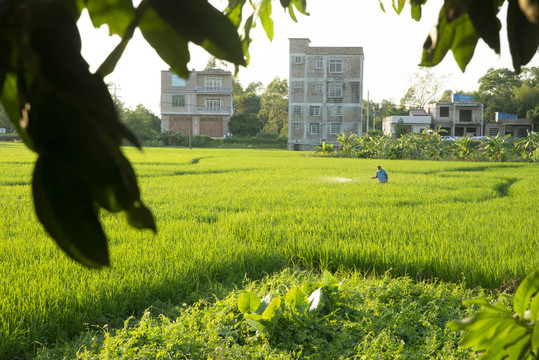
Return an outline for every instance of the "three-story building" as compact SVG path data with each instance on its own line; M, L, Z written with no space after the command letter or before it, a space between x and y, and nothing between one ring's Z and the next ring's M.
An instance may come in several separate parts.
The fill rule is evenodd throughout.
M224 137L228 130L228 122L233 113L232 100L232 76L231 72L218 69L209 69L202 71L191 71L186 79L181 78L170 70L162 70L161 75L161 126L163 131L178 131L185 135L205 135L213 137Z

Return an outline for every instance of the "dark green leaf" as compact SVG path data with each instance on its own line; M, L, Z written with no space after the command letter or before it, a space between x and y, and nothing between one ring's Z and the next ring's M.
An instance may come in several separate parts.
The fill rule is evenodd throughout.
M498 4L494 1L490 0L474 0L468 2L468 13L478 36L484 40L496 53L500 54L500 44L499 31L501 27L501 23L497 17L499 10Z
M96 73L102 76L103 78L113 72L125 49L131 38L133 34L132 32L123 36L121 41L115 48L107 57L103 63L101 64Z
M539 25L530 23L526 17L522 12L519 5L518 0L510 0L509 3L507 13L507 26L509 46L515 71L520 72L520 68L528 63L536 53L539 43Z
M478 37L467 13L462 13L458 16L449 18L446 14L448 13L448 9L444 6L440 12L437 26L431 33L425 42L421 63L422 66L433 66L439 64L443 59L449 49L451 49L455 59L463 72L471 59L477 43Z
M57 243L68 255L86 266L97 268L109 265L106 238L101 228L90 190L84 180L75 176L66 168L47 155L42 155L37 159L33 180L33 192L36 214L49 234L54 238Z
M153 9L149 8L144 14L139 25L141 31L143 36L165 62L167 62L173 71L180 76L185 78L188 74L187 64L190 60L190 56L187 41L181 38L168 23L163 21Z
M179 37L188 42L191 41L203 47L210 53L218 58L231 62L237 65L245 65L241 42L235 27L228 17L212 6L206 1L202 0L196 1L180 0L176 1L158 0L149 0L152 8L153 7L162 19L170 25L177 33Z
M286 8L284 9L288 8L289 4L290 4L291 0L280 0L280 2L283 8Z
M95 27L99 27L104 24L108 25L110 34L116 34L123 36L129 25L135 16L135 10L131 0L89 0L86 5L92 22Z

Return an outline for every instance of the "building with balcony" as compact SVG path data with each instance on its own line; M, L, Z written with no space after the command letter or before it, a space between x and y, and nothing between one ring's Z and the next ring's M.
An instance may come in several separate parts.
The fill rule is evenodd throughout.
M363 69L364 55L362 47L311 47L309 39L297 39L291 38L289 45L289 119L288 150L312 150L323 142L338 145L337 136L342 132L348 135L351 133L362 134L361 124L363 83Z
M472 136L481 136L484 132L483 104L474 102L474 97L466 95L452 94L452 101L441 101L437 103L428 104L426 108L427 113L432 117L432 128L437 129L440 127L446 131L445 135L459 137L463 137L467 135Z
M164 131L170 130L180 132L185 135L205 135L213 137L224 137L228 130L228 122L233 113L232 102L232 73L219 69L210 69L202 71L191 71L186 79L181 78L169 69L161 71L161 126Z

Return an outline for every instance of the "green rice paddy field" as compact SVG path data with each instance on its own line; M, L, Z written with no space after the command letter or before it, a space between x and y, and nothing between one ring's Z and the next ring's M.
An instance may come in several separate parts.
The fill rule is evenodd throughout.
M0 144L0 359L25 354L45 343L73 336L87 324L105 324L110 320L140 312L156 301L190 303L233 284L240 286L245 279L255 280L292 266L316 270L372 272L411 276L416 279L435 279L494 289L516 280L539 268L538 246L539 240L539 165L524 163L484 163L378 160L316 157L309 153L268 150L179 149L149 148L141 152L132 148L125 149L138 175L144 201L152 210L157 220L158 234L129 229L122 214L102 213L102 219L109 238L112 267L101 271L87 270L66 257L47 235L34 214L31 193L31 176L35 155L19 144ZM381 185L372 180L377 165L381 165L389 172L389 184Z

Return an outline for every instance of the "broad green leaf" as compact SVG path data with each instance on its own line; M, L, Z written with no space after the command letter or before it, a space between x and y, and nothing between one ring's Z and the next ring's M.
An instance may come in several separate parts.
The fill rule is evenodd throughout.
M471 59L477 43L478 37L467 13L462 13L449 22L446 17L447 5L443 6L439 14L438 23L436 27L427 38L424 44L424 49L420 66L433 66L439 64L443 59L449 49L452 49L455 60L463 72Z
M111 35L115 34L123 36L129 25L135 16L135 10L131 0L89 0L86 4L92 23L96 28L106 24L108 27Z
M525 344L531 345L531 334L525 329L521 327L516 327L503 338L499 341L504 344L503 346L509 355L509 359L527 359L527 357L520 357L523 351L526 351L526 347Z
M524 14L523 14L518 1L509 1L507 13L507 27L509 46L513 64L515 71L520 72L520 68L528 63L536 53L539 43L539 24L530 23Z
M536 271L531 274L527 276L519 286L515 294L514 299L514 310L517 315L522 319L524 318L524 314L528 307L530 303L531 297L535 295L539 290L539 271Z
M251 319L246 319L246 322L255 329L258 333L264 337L269 337L269 334L266 327L260 323Z
M464 14L452 22L453 40L451 47L452 52L454 57L462 72L464 72L468 63L469 63L472 58L479 38L468 14Z
M271 301L271 294L267 294L261 301L257 309L256 309L255 313L259 315L262 315L265 310L269 305Z
M205 0L194 1L182 0L175 1L161 0L148 0L152 8L158 13L160 18L167 22L180 38L187 42L190 41L203 47L210 53L216 57L238 65L245 65L241 42L235 26L228 17L212 6Z
M292 0L280 0L281 5L283 8L287 8L289 5L291 1Z
M315 311L320 309L323 303L322 301L323 297L322 288L319 288L313 292L309 297L308 299L309 303L309 311Z
M274 34L273 20L271 19L272 9L271 4L271 0L263 0L258 13L263 27L269 40L272 41Z
M238 308L241 313L246 314L254 313L258 308L260 304L260 299L252 292L247 292L243 294L238 298Z
M301 289L297 287L293 287L288 293L285 298L285 303L291 307L295 312L300 313L305 313L309 306L308 298L305 294Z
M88 267L97 268L109 265L106 237L100 225L90 190L87 185L85 180L74 176L69 169L63 166L48 155L40 155L35 166L32 186L36 214L49 234L53 237L57 244L72 258Z
M329 271L325 270L323 273L322 278L322 280L327 288L333 291L334 291L339 287L339 283L333 276Z
M499 313L482 311L460 320L450 321L447 325L447 327L453 330L466 330L468 331L476 329L482 328L486 320L487 321L491 321L491 319L495 319L499 320L506 319L513 319L507 315Z
M274 317L278 310L281 304L281 298L277 297L272 300L268 306L264 311L262 315L263 319L270 320Z
M486 299L470 299L472 300L467 300L463 301L463 305L479 305L486 309L490 310L491 311L505 314L509 316L513 315L512 314L510 310L502 304L494 305L490 304Z
M528 359L531 355L531 344L529 336L524 336L515 343L508 347L508 351L509 355L508 360L515 360Z
M500 324L506 327L508 326L515 328L516 324L512 321L505 321L511 319L504 319L490 318L475 324L474 328L469 327L464 330L468 331L464 337L462 338L461 345L465 347L473 347L475 351L481 351L487 349L493 338L496 338L496 331L503 330L503 328Z
M167 22L163 21L153 9L149 8L145 12L139 25L142 35L155 50L159 55L171 68L175 73L182 77L186 77L190 73L186 66L190 60L190 55L187 41L181 38Z
M484 40L496 53L500 54L500 44L499 31L501 27L500 21L497 17L499 10L499 5L491 0L475 0L470 2L469 0L467 9L471 20L478 36Z

